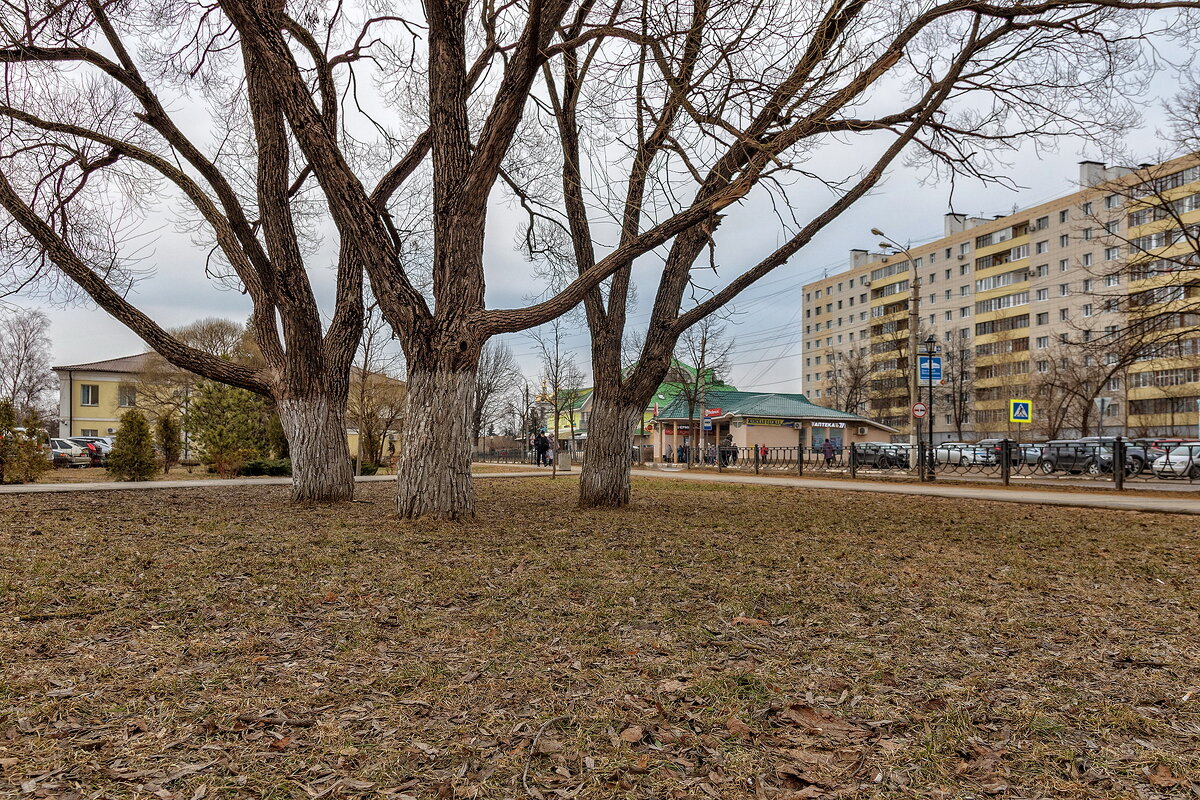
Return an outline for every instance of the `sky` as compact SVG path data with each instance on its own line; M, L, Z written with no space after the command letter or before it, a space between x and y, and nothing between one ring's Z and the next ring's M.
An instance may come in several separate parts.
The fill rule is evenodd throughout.
M1019 188L1012 190L959 179L954 185L924 182L925 172L897 163L876 190L831 224L788 263L742 295L729 309L727 331L734 344L732 372L726 380L742 390L800 391L802 370L802 284L847 269L850 249L877 249L878 240L869 229L880 228L896 241L918 243L941 237L943 215L951 211L981 216L1005 214L1076 191L1080 159L1104 160L1078 140L1064 140L1051 152L1026 147L1010 155L1008 173ZM134 287L129 299L166 328L214 316L244 321L251 307L241 293L217 288L204 275L205 250L196 247L169 222L171 209L164 208L145 261L152 273ZM43 309L51 319L54 364L74 364L128 355L146 350L140 339L91 303L53 304L17 297L8 301ZM497 195L490 212L486 254L489 308L523 305L531 285L531 266L516 249L514 233L524 220L521 210ZM753 193L740 207L731 210L719 231L720 277L724 281L774 248L785 235L765 201ZM1144 126L1126 142L1128 151L1147 156L1163 149L1155 131L1163 124L1160 98L1171 94L1171 80L1165 75L1158 80L1146 102ZM527 377L536 381L539 370L536 348L527 334L504 336ZM632 326L645 323L654 291L653 264L646 264L634 274L641 301L631 314ZM832 160L818 165L836 174L850 174L864 159L852 146L815 156ZM580 322L568 324L564 343L588 372L588 336L579 314ZM829 199L821 190L800 184L795 189L797 207L818 209ZM315 258L314 282L327 310L334 275Z

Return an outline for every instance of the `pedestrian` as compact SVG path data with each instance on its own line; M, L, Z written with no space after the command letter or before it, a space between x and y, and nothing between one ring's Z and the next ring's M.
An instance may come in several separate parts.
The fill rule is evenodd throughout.
M536 464L539 466L550 466L548 455L551 447L550 442L546 434L545 429L541 429L534 437L533 444L536 455Z
M720 450L721 466L728 466L731 462L735 463L737 459L737 448L734 446L732 434L726 434L721 443Z
M827 468L832 465L835 453L835 449L831 439L826 438L821 445L821 452L825 461L825 465Z

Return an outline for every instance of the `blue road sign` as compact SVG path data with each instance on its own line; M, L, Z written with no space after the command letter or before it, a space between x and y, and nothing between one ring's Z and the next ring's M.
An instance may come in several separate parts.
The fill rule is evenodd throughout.
M1031 422L1031 411L1032 405L1030 400L1022 400L1010 399L1009 403L1010 417L1010 422L1019 423L1027 423Z
M922 383L926 383L931 381L937 382L942 380L942 361L941 357L935 356L919 356L919 378Z
M709 431L713 430L713 422L711 418L705 418L703 421L703 431Z

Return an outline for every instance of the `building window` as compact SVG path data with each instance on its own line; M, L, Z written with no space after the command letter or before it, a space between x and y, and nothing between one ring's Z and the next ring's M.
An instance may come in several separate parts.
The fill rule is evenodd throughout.
M1049 216L1038 217L1035 223L1034 229L1039 231L1048 228L1049 224Z
M1034 276L1039 278L1048 276L1049 272L1049 268L1048 264L1043 264L1036 267L1034 271Z
M94 437L99 435L98 429L81 429L80 434L82 436L90 437Z
M1107 261L1117 260L1120 255L1120 247L1109 247L1104 249L1104 259Z
M1059 263L1060 272L1068 271L1069 267L1069 261L1066 259L1061 259Z
M1110 194L1104 198L1105 209L1112 209L1118 207L1119 203L1118 197L1114 194Z
M1059 223L1067 223L1069 216L1069 210L1061 210L1059 213Z
M1039 325L1048 324L1049 320L1049 312L1043 312L1036 315L1036 324Z
M1089 317L1093 315L1093 306L1090 304L1086 304L1082 306L1082 315L1085 317Z
M965 318L970 316L970 306L966 307L961 307L959 310L959 318Z
M1082 238L1085 240L1091 240L1093 237L1093 229L1089 227L1084 229Z
M1069 288L1069 284L1059 284L1059 290L1060 296L1066 297L1070 294Z
M1049 336L1041 336L1036 338L1036 348L1041 349L1045 349L1049 347Z
M1085 267L1090 267L1093 262L1093 253L1087 253L1082 256L1082 265Z
M119 387L119 405L122 407L131 407L136 406L137 398L137 393L136 388L123 385Z
M1049 244L1048 240L1044 240L1035 243L1035 254L1042 254L1047 253L1049 248Z
M970 264L964 264L960 265L959 272L960 276L966 276L970 271Z
M82 384L80 387L80 404L83 406L99 406L99 385Z
M1115 274L1110 274L1105 277L1105 283L1106 287L1113 287L1119 285L1119 275Z
M1043 301L1048 300L1048 289L1044 288L1036 290L1035 301Z
M1088 292L1092 291L1093 285L1093 280L1089 278L1083 280L1082 285L1082 289L1084 292Z
M1039 360L1037 363L1037 373L1047 373L1049 370L1049 362L1045 360Z
M1064 248L1068 247L1070 242L1070 238L1068 234L1064 234L1059 236L1059 244L1060 248Z
M1068 309L1059 309L1059 317L1060 321L1069 321L1069 314Z
M960 286L959 295L960 297L964 297L970 295L970 288L968 285Z
M945 314L945 320L950 322L953 318L953 312L951 311L946 311Z
M959 245L959 253L963 255L969 254L971 251L971 247L972 247L970 242L964 242Z
M1082 213L1085 215L1091 215L1093 212L1093 204L1090 202L1085 202L1082 206Z

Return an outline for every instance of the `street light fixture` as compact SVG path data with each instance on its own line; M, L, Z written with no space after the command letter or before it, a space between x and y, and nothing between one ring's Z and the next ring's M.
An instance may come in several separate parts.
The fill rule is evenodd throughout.
M932 358L941 351L935 334L930 333L924 343L924 354L928 359L928 406L927 410L928 428L928 452L925 462L925 480L931 481L935 479L935 468L936 462L934 444L934 412L933 367Z

